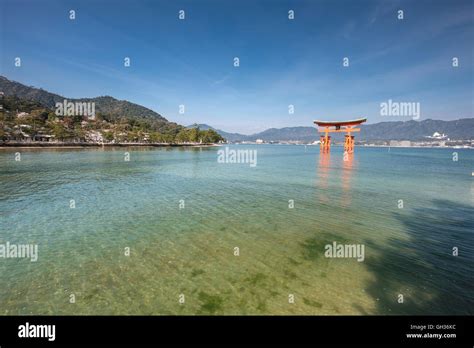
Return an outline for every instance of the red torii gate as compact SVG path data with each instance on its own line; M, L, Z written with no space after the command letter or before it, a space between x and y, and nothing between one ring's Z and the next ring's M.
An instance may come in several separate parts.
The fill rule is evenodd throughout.
M318 126L319 126L318 131L325 134L320 136L320 148L321 152L329 152L331 144L331 136L329 136L329 133L338 132L346 132L344 146L344 151L349 153L353 153L354 149L354 136L350 134L353 132L359 132L361 128L354 128L362 123L366 122L367 118L359 118L359 119L344 121L319 121L317 120L313 122Z

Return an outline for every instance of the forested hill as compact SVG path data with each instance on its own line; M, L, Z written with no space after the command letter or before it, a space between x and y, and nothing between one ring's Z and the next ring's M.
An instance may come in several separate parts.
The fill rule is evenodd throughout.
M106 114L112 117L120 117L125 115L129 118L146 119L155 121L168 122L163 116L156 112L143 106L124 100L118 100L110 96L101 96L93 98L83 98L79 99L69 98L43 90L44 89L24 85L18 82L8 80L6 77L0 76L0 90L6 96L15 96L22 99L38 102L48 108L54 109L57 102L62 102L66 99L73 102L77 101L84 102L94 102L96 113Z

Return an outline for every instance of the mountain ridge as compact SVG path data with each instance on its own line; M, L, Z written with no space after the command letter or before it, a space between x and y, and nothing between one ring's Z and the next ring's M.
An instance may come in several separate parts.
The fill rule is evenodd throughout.
M448 121L428 119L421 121L386 121L372 124L360 125L361 131L356 135L357 141L396 140L406 140L417 141L426 140L436 132L441 134L445 134L447 138L459 140L467 140L474 139L474 118L465 118L461 119ZM234 133L229 133L212 127L206 124L199 125L201 129L209 128L214 130L229 141L235 142L246 141L255 141L259 139L266 141L294 141L311 142L320 139L316 127L302 126L276 128L270 128L261 132L249 135ZM343 140L344 134L334 134L333 139L338 140ZM222 134L232 134L232 139L227 138Z
M157 112L143 106L124 100L120 100L108 95L91 98L67 98L40 88L25 85L0 75L0 91L6 96L13 96L39 103L51 109L55 108L56 103L65 101L90 102L95 102L96 114L105 113L113 119L124 117L137 120L151 121L156 124L155 128L160 129L168 127L175 128L175 126L183 127L169 121ZM427 119L420 121L387 121L371 124L364 124L360 126L361 132L356 135L357 141L395 140L410 140L414 141L425 140L436 132L446 135L449 139L464 140L474 139L474 118L465 118L449 121ZM301 126L278 128L270 128L261 132L249 135L224 131L205 124L194 124L186 128L193 128L198 127L202 130L213 130L230 142L255 141L259 139L266 141L293 141L312 142L319 139L319 135L315 126ZM337 141L342 140L344 134L334 134L333 139Z
M14 96L25 99L38 102L46 107L54 109L56 104L62 102L66 99L72 102L95 102L96 112L118 117L126 113L128 117L133 117L163 122L164 123L171 123L167 119L160 114L150 109L138 104L125 100L120 100L108 95L89 98L69 98L32 86L27 86L19 82L13 81L3 76L0 76L0 90L6 96Z

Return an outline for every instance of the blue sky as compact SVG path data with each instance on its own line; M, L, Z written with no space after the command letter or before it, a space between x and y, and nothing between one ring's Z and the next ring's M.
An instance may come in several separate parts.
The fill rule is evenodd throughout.
M474 116L474 71L473 66L474 6L472 1L449 0L411 1L330 1L228 0L152 1L136 0L98 1L0 0L1 22L0 73L8 78L71 98L109 95L143 105L180 124L206 123L220 129L248 134L273 127L298 126L311 126L314 119L347 119L366 116L370 123L410 118L380 116L380 103L389 100L421 103L421 120L429 118L450 120ZM186 20L178 20L178 12L182 8L186 13ZM452 57L459 57L459 68L452 68ZM233 67L233 57L240 57L240 68ZM22 59L22 67L14 67L15 56ZM131 57L131 67L123 66L124 57ZM76 20L69 20L70 9L76 10ZM295 20L288 20L289 9L295 10ZM398 9L404 10L404 20L397 20ZM350 67L343 67L341 60L348 56ZM295 105L295 114L288 114L289 104ZM185 105L185 114L179 114L179 104Z

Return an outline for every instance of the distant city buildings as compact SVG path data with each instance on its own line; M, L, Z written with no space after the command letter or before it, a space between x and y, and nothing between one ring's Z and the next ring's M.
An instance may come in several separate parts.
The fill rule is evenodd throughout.
M474 140L451 140L444 138L442 134L440 139L431 139L415 141L413 140L376 140L368 141L362 140L355 143L356 146L385 147L422 147L437 148L441 147L452 148L474 148ZM229 142L227 143L246 144L268 144L291 145L319 145L320 141L282 140L278 141L274 140L270 141L270 140L257 139L252 141L243 141ZM343 142L337 141L333 144L336 146L343 146Z

